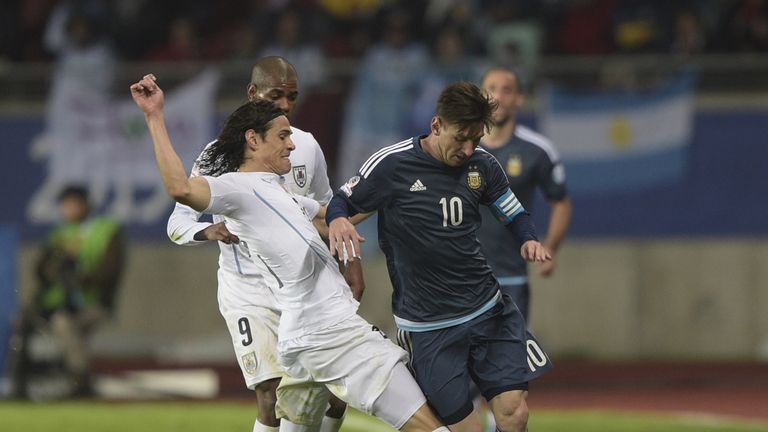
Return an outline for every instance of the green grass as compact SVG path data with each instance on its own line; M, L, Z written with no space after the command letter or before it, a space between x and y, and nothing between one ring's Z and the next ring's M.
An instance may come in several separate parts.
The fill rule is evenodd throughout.
M0 432L138 432L142 431L193 432L247 432L251 431L255 414L254 406L243 403L168 402L146 403L121 403L73 402L41 404L2 402L0 406ZM531 431L539 432L556 431L580 432L584 431L627 432L672 432L745 432L768 431L768 424L741 422L713 417L675 416L657 416L590 411L552 411L541 410L533 412L529 424ZM342 430L344 432L378 432L393 431L388 426L377 420L356 412L350 412Z

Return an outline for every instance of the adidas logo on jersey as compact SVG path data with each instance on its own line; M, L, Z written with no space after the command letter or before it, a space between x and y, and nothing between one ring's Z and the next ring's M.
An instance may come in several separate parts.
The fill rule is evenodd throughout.
M418 179L417 179L410 188L411 193L412 192L419 191L424 191L427 189L425 185Z

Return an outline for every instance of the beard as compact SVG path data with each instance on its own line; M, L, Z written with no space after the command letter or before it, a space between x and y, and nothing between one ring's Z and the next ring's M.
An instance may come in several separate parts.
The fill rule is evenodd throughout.
M505 112L505 113L494 114L492 118L492 120L493 126L499 128L503 126L508 122L509 122L511 118L510 114Z

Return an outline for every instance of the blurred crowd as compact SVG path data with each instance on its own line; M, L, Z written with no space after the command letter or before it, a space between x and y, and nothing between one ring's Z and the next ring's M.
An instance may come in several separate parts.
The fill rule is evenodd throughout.
M494 55L504 50L523 55L531 51L540 54L591 55L631 53L671 53L694 54L705 52L768 51L768 5L762 0L552 0L421 0L417 1L357 0L176 0L11 0L3 2L3 12L0 16L0 60L42 62L53 60L66 46L65 41L80 47L98 43L119 59L165 61L252 59L265 54L281 54L315 64L329 58L360 58L375 43L386 40L393 44L419 44L434 52L448 39L460 38L468 55ZM295 61L300 71L302 61Z

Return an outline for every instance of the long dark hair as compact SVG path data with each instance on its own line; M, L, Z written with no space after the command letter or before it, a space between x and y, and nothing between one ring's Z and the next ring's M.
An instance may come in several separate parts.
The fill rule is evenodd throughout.
M284 114L282 110L269 101L263 100L258 100L243 104L234 111L227 119L216 141L209 145L197 161L200 175L218 176L227 173L237 171L244 161L246 141L245 132L250 129L264 138L271 125L272 120Z

